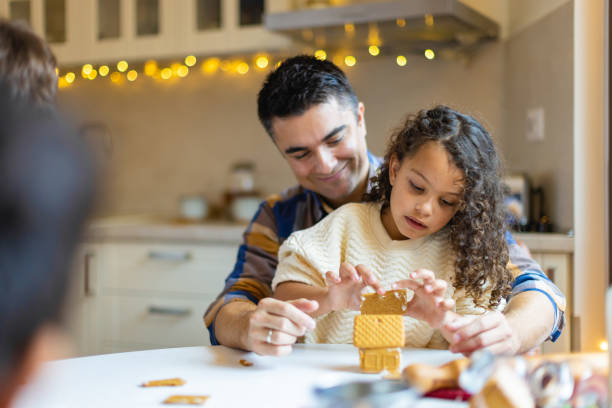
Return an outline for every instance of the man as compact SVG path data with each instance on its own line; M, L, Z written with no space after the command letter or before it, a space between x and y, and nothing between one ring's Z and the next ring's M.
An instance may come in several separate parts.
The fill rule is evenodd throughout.
M30 101L19 101L9 97L10 93L3 84L0 88L0 282L0 408L9 407L21 387L31 379L43 361L56 357L64 341L60 325L68 285L71 257L92 200L94 181L92 161L79 144L49 111L24 106Z
M214 303L209 306L204 318L213 344L220 344L253 351L263 355L284 355L290 353L296 340L316 324L307 313L317 309L317 303L306 299L284 302L272 298L271 283L277 263L277 252L281 244L292 232L312 226L335 208L349 202L358 202L368 187L368 178L373 175L381 162L368 152L366 142L365 107L357 99L344 73L332 63L307 56L298 56L287 60L268 76L258 97L258 114L263 126L297 178L299 185L262 203L245 233L234 270L227 278L225 288ZM498 353L518 353L526 351L548 338L555 340L563 327L565 298L524 250L507 234L511 263L509 267L515 275L512 297L503 313L493 312L471 321L457 320L446 328L454 332L450 350L467 354L482 348ZM366 273L366 281L376 278Z

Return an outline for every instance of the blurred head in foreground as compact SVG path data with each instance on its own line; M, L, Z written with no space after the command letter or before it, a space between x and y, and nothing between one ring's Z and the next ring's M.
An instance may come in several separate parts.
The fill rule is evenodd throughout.
M21 385L27 382L40 364L53 352L68 286L72 254L91 204L95 181L95 176L90 156L55 115L47 109L19 102L11 97L6 84L0 83L0 283L0 384L0 407L9 406Z
M56 72L56 59L47 43L31 30L25 23L8 21L0 18L0 77L6 84L3 92L8 92L12 97L27 100L41 107L53 106L55 102L58 80Z

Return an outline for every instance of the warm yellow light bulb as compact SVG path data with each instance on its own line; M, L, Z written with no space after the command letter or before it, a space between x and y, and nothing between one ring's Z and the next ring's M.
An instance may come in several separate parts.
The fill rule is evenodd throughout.
M195 65L197 61L196 57L192 55L190 55L186 57L184 61L186 66L191 67Z
M429 49L426 49L424 53L426 59L431 60L435 58L435 52L433 50Z
M97 76L97 71L94 69L92 69L90 73L87 76L88 79L90 80L94 80Z
M68 87L70 84L66 81L65 77L59 77L58 80L58 88L60 89Z
M150 76L154 76L158 70L158 67L156 61L152 60L148 60L147 62L146 60L144 67L144 71L145 75Z
M345 65L351 67L355 65L357 61L355 57L350 55L348 56L346 56L344 60Z
M353 33L355 31L355 27L353 23L346 23L344 26L345 32L348 33Z
M320 49L321 50L316 50L314 54L315 58L316 58L320 60L326 60L327 56L327 54L324 50Z
M73 83L76 77L76 75L72 72L68 72L65 76L66 81L70 84Z
M220 63L220 59L215 57L211 58L209 58L204 61L201 66L202 72L206 74L210 75L216 72L219 68Z
M397 18L396 21L396 25L399 27L405 27L406 25L406 20L403 18Z
M245 62L241 62L236 66L236 70L239 74L243 75L249 72L249 65Z
M128 65L127 61L123 60L117 63L117 68L119 72L125 72L128 68L129 65Z
M182 65L181 66L177 68L176 74L180 77L183 78L187 76L189 72L188 66Z
M92 72L93 68L94 67L90 64L84 64L82 68L82 73L84 77L88 77L91 72Z
M370 54L370 55L374 56L378 56L380 54L380 50L378 46L374 45L371 45L368 50Z
M599 345L600 350L604 351L608 351L608 342L605 340L604 340L600 342Z
M110 76L110 80L114 83L118 83L121 81L122 77L122 75L118 72L113 72Z
M260 69L264 69L269 65L269 61L267 57L265 56L261 56L257 57L255 62L256 66Z
M428 27L432 27L434 24L434 19L433 15L429 14L425 14L425 23Z
M221 71L225 72L229 72L232 68L232 62L228 60L224 60L220 62L220 67Z
M128 81L132 82L136 80L138 76L138 74L136 70L131 70L127 73L126 77L127 76Z
M163 68L165 69L162 69L160 74L162 79L166 80L172 77L173 72L172 69L168 68Z
M407 60L405 56L401 55L399 55L398 57L397 55L396 61L397 65L402 67L406 65L407 64Z
M105 77L109 74L110 70L108 66L106 65L102 65L98 70L100 76Z

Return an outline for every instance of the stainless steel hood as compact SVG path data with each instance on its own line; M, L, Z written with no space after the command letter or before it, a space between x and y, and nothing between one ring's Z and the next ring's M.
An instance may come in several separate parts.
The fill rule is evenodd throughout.
M356 52L367 49L371 45L376 45L382 50L404 53L420 53L429 48L454 52L473 53L481 43L496 39L499 34L499 27L497 23L456 0L412 0L372 1L364 3L362 2L345 6L300 9L289 12L264 14L264 25L269 30L289 35L295 40L316 48L323 48L329 50L343 50Z

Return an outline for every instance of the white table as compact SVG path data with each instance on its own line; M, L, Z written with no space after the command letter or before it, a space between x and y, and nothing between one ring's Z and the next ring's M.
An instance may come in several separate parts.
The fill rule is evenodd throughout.
M360 374L358 350L350 345L297 345L291 355L286 357L265 357L220 346L175 348L103 355L70 359L47 363L38 378L24 389L17 401L15 408L124 407L169 407L177 405L161 405L166 397L175 394L210 395L210 399L204 404L204 408L223 407L293 407L306 408L315 406L312 391L314 385L330 386L351 380L378 379L382 375ZM416 362L442 364L461 356L447 351L426 350L403 350L402 366ZM186 384L179 387L142 388L138 386L145 381L177 377L186 380ZM467 407L466 403L429 399L425 399L413 406L421 408L448 407ZM240 365L239 359L245 359L254 363L250 368Z

